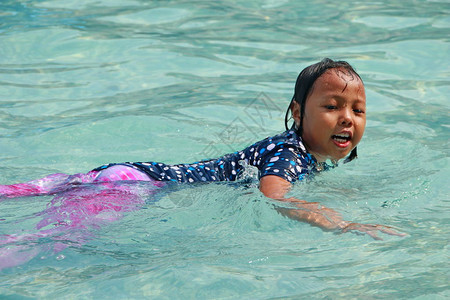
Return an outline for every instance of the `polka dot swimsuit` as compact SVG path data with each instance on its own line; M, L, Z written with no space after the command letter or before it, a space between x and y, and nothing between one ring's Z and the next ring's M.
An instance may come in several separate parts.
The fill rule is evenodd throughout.
M304 176L316 170L316 161L306 150L300 137L294 131L290 130L277 135L267 138L252 145L241 151L228 154L216 159L206 160L197 162L190 164L184 164L168 165L163 163L151 162L129 162L117 164L109 164L100 167L92 171L102 171L112 166L121 165L133 168L146 174L151 178L158 181L191 182L232 181L238 180L243 173L246 166L253 166L258 168L259 178L268 175L277 175L290 182L303 179Z

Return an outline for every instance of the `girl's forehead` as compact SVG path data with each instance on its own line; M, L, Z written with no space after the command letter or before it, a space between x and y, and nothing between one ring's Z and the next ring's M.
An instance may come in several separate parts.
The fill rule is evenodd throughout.
M308 98L312 97L315 98L322 96L331 96L329 97L338 96L343 96L343 94L352 93L352 98L356 97L360 101L365 102L365 92L364 85L361 79L355 73L350 71L343 68L333 68L335 69L330 69L323 73L315 82L311 90Z
M361 79L353 72L344 68L332 68L334 69L329 69L316 80L331 81L333 81L345 83L356 82L363 84L362 83Z
M316 89L319 85L321 89L332 90L337 90L343 92L350 86L356 86L364 92L364 85L361 79L353 72L343 68L334 68L328 70L318 78L314 84Z

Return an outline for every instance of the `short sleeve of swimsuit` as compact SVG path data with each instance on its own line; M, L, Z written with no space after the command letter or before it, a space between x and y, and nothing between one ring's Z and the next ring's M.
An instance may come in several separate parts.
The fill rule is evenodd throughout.
M312 156L307 152L300 138L292 131L288 131L281 134L262 141L256 144L259 158L251 162L252 165L256 165L259 170L259 177L270 175L278 176L290 182L303 179L305 175L310 174L315 168L316 163Z
M272 151L271 151L261 160L260 169L260 178L267 175L275 175L281 177L289 182L293 182L299 179L303 179L303 176L308 173L307 164L300 155L294 152L293 148L287 146L281 145Z

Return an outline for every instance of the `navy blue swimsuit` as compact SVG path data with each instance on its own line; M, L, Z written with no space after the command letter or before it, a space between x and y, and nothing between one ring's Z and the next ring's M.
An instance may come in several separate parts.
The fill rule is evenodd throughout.
M293 130L288 130L278 135L267 138L252 145L241 151L228 154L216 159L206 160L201 161L190 164L184 164L168 165L163 163L151 162L129 162L117 164L110 164L102 166L93 171L100 171L115 165L123 165L134 168L146 174L153 179L160 181L191 182L232 181L241 179L245 169L252 165L258 169L258 178L268 175L276 175L290 182L303 179L305 175L317 170L317 162L307 151L303 144L302 139Z

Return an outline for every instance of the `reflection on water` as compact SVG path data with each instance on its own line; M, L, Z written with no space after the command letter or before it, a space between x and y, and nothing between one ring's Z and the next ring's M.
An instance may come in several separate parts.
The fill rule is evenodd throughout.
M21 267L1 272L0 295L15 297L104 297L219 298L234 297L357 298L447 297L445 255L448 236L447 222L449 135L448 126L448 35L450 6L444 1L244 1L217 1L213 2L88 0L74 1L4 1L0 4L0 153L0 184L30 180L55 172L75 173L87 171L106 162L154 160L176 163L217 156L283 130L284 111L291 99L297 74L303 67L324 57L349 60L365 81L368 99L368 121L366 134L359 148L360 159L293 188L294 195L335 208L351 221L394 225L410 235L404 239L389 237L380 243L352 234L335 235L281 217L272 207L276 204L263 198L255 186L211 184L168 189L157 196L148 197L143 209L124 214L124 218L92 232L96 237L81 245L70 244L56 255L51 249L54 237L35 241L41 252ZM31 234L34 227L52 197L35 197L0 202L0 234ZM269 100L276 113L268 114L262 130L258 118ZM240 138L232 140L223 136L232 127ZM34 246L22 241L15 246Z

